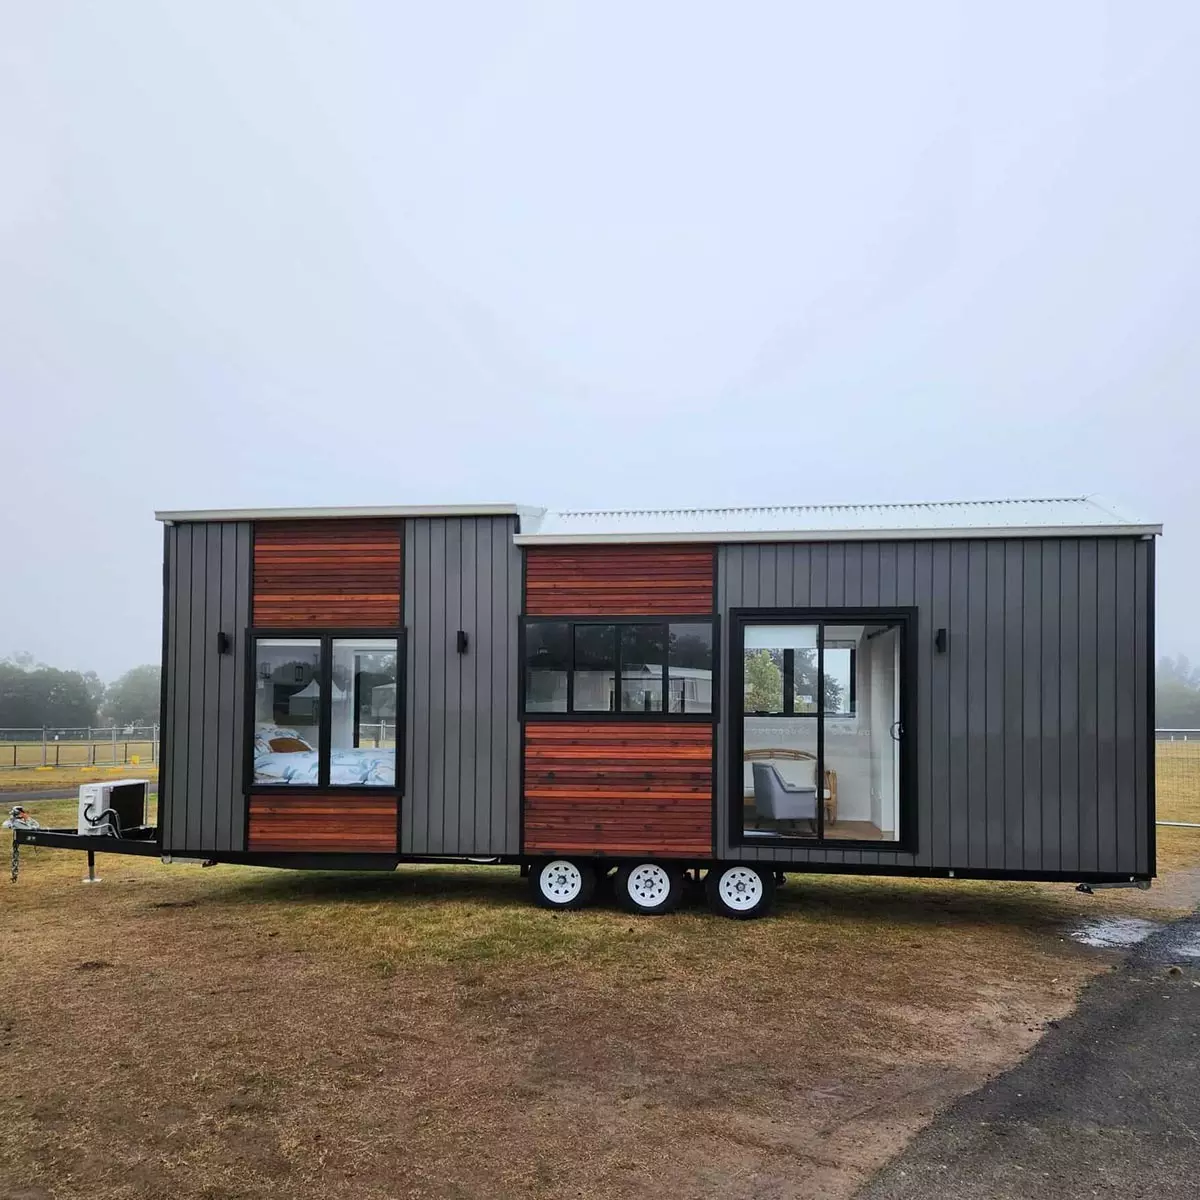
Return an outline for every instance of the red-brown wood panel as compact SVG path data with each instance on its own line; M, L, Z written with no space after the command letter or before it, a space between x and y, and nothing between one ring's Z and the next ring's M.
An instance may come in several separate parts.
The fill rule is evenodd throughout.
M248 850L256 852L289 852L397 853L397 800L395 796L254 794L249 797L249 829Z
M627 546L585 546L527 547L525 612L530 615L681 615L707 613L713 610L714 549L710 546L635 545Z
M260 626L298 626L389 627L401 624L402 523L396 520L330 519L313 521L282 521L256 522L254 536L253 577L253 622Z
M527 853L650 853L665 857L709 856L712 849L712 727L704 724L585 723L530 723L525 728L524 771L524 847Z

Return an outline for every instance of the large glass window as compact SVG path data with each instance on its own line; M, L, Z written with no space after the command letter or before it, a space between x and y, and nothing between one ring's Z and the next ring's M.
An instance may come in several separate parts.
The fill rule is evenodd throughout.
M903 622L895 619L855 624L821 620L805 625L766 621L742 624L742 829L747 840L786 838L894 842L900 839L901 655Z
M321 639L289 639L261 638L256 641L255 676L254 783L269 785L317 785L321 724Z
M395 787L399 673L399 639L395 637L333 637L326 635L314 638L257 637L254 646L255 682L252 783L256 786L363 787Z
M531 619L525 625L525 684L524 711L528 714L573 713L607 713L623 715L702 717L713 713L714 628L712 621L571 621Z
M342 638L332 640L330 775L330 785L395 786L395 769L397 695L397 640L378 638Z

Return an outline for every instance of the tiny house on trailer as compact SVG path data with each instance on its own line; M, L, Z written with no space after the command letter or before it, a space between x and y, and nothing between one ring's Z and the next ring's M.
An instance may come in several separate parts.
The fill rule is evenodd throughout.
M391 870L404 861L484 860L524 866L539 904L566 909L587 904L599 876L615 866L617 897L635 912L664 913L679 903L685 870L706 871L707 900L716 911L741 918L766 911L783 870L1145 884L1154 874L1153 679L1154 545L1160 530L1090 498L965 503L576 513L501 506L158 513L165 527L162 733L157 849L162 856L287 867Z

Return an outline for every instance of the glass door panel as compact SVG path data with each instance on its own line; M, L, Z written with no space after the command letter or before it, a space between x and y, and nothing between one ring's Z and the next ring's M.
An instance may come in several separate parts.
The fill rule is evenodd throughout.
M819 667L819 625L762 624L743 627L743 739L742 806L744 835L751 839L814 838L819 834L818 733L816 690Z
M871 624L823 627L826 689L823 722L823 763L832 797L825 807L824 838L895 842L899 835L899 746L900 728L899 683L900 626L894 624Z

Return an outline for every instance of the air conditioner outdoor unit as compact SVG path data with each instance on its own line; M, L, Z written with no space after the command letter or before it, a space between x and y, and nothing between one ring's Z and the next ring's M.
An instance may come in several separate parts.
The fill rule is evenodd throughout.
M145 824L146 803L149 781L144 779L124 779L101 783L84 784L79 787L77 833L82 834L120 836L125 832Z

